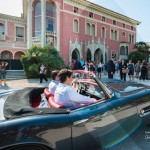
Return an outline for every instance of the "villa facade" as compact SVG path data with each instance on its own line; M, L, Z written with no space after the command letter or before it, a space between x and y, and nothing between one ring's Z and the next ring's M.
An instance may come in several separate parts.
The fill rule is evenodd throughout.
M21 55L27 53L27 49L35 45L43 47L47 45L51 45L55 47L60 53L60 54L64 59L67 65L71 63L72 59L79 59L83 58L84 60L101 61L105 62L110 59L114 55L118 59L126 59L130 52L134 51L133 46L136 41L136 28L140 23L140 22L128 17L105 8L90 2L86 0L23 0L23 13L21 17L16 17L0 14L0 55L2 59L19 59Z

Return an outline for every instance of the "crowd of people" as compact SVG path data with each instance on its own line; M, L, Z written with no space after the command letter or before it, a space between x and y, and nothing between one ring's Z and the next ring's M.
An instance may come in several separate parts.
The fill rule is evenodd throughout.
M82 70L90 71L94 72L101 80L102 76L102 71L104 75L108 74L108 78L113 78L116 74L119 75L120 79L126 81L127 79L127 74L130 82L131 81L134 80L135 77L139 79L140 80L146 80L150 79L150 64L148 64L146 60L143 60L142 63L139 59L137 62L138 63L133 63L132 60L127 61L123 59L119 60L116 61L116 59L113 55L112 59L110 59L105 65L103 62L97 61L98 62L90 61L84 61L82 58L79 62L79 60L73 60L71 66L72 70L84 69Z
M137 62L138 63L133 63L132 60L130 60L127 62L123 59L116 61L115 57L112 57L112 59L108 61L108 78L113 78L116 73L118 73L120 77L120 79L126 81L127 76L128 74L129 80L130 81L134 80L134 78L138 78L140 80L149 80L150 78L150 64L148 64L146 60L143 60L142 63L139 59Z
M97 74L100 79L101 79L101 75L102 77L101 73L104 72L104 74L107 70L107 64L102 63L104 62L97 61L97 62L89 60L90 61L84 61L82 58L80 61L76 59L77 60L73 60L71 65L71 69L74 70L80 70L91 71Z

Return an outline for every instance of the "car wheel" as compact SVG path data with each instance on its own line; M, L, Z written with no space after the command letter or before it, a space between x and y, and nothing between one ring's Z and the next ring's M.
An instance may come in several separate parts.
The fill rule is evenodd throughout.
M5 150L50 150L50 149L44 146L36 144L37 145L33 144L29 144L27 145L19 145L11 147L4 149Z

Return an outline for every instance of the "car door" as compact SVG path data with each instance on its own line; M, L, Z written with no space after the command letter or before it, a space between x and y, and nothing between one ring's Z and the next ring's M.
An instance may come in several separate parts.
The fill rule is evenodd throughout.
M72 135L73 149L76 150L80 150L78 149L85 150L98 150L102 149L113 148L118 144L128 137L137 130L141 123L141 119L140 118L137 114L137 110L135 104L130 102L131 103L126 103L126 98L114 98L112 99L108 99L106 100L93 105L78 109L78 110L71 111L70 115L72 126Z
M137 98L136 102L138 113L142 120L144 124L149 124L150 123L149 119L150 121L150 90L146 89L148 90L146 90L143 92L144 96L142 96L138 98Z

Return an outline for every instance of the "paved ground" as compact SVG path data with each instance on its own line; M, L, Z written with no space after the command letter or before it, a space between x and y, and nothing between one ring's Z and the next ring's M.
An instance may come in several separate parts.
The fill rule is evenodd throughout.
M21 88L28 87L44 87L48 86L49 83L51 79L49 77L48 82L43 81L43 83L41 83L40 84L39 79L25 79L13 80L9 80L7 81L7 85L4 85L0 87L0 92L8 90ZM147 80L143 81L138 79L134 79L134 82L136 82L144 84L150 86L150 80ZM107 75L102 74L102 79L107 79ZM115 75L114 77L115 79L119 79L119 75ZM127 75L127 81L125 82L129 82L129 79Z
M8 84L1 86L0 87L0 92L13 89L17 89L27 87L44 87L48 86L49 83L51 79L48 79L48 82L43 81L43 84L42 82L41 84L39 79L20 79L18 80L8 80L6 83Z

